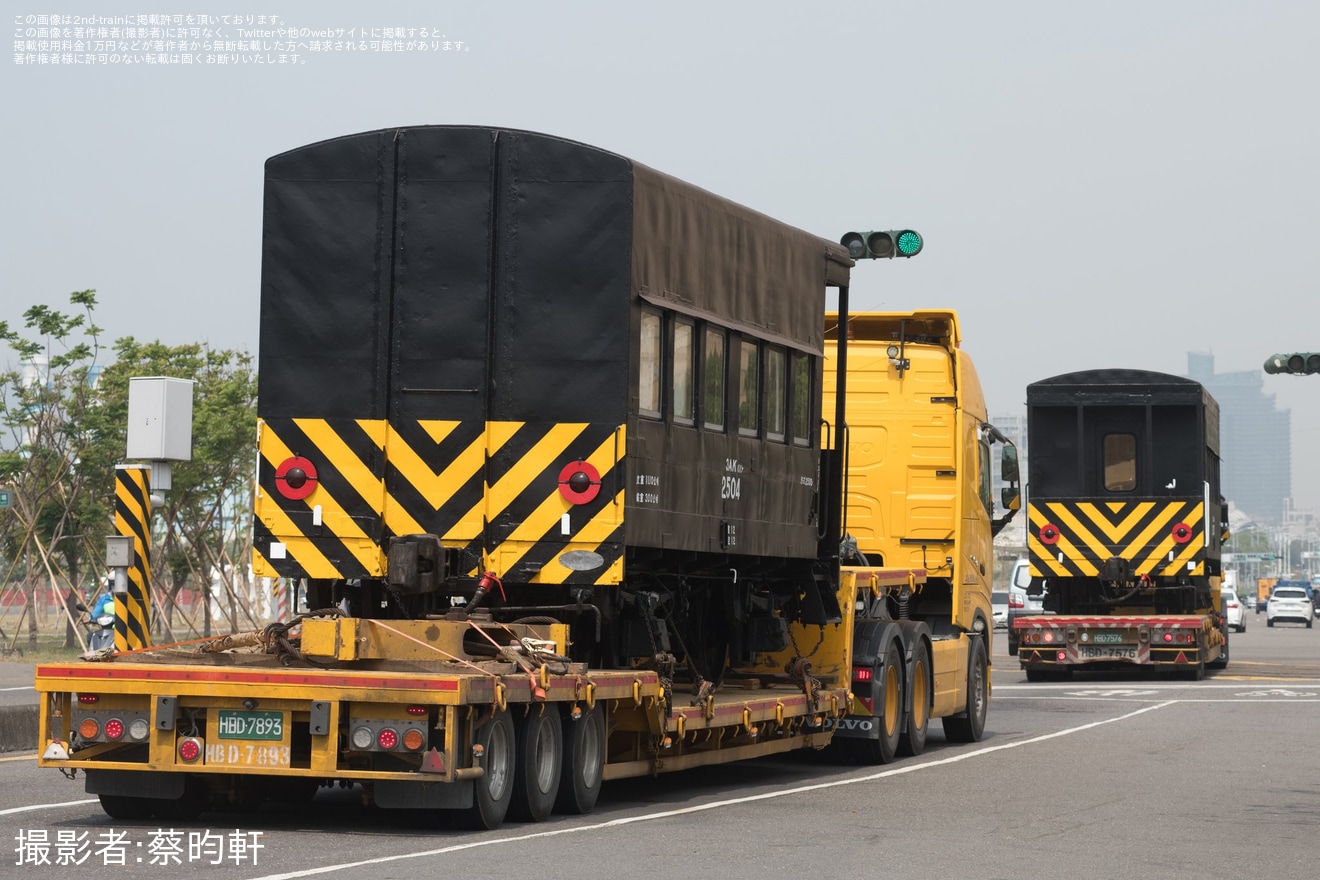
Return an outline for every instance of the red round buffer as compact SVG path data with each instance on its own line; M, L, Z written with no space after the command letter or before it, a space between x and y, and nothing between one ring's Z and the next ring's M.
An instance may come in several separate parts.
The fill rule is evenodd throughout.
M558 486L560 494L571 503L579 505L588 503L598 496L600 489L600 473L592 464L579 460L567 463L559 473Z
M279 465L275 473L276 487L283 496L292 500L304 499L314 491L317 485L317 472L314 464L305 457L295 456L287 459Z

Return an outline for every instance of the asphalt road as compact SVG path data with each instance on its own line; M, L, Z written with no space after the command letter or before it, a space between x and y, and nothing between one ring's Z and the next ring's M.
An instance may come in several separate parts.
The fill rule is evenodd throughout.
M81 783L35 767L31 756L0 759L0 835L7 837L0 877L64 876L68 869L25 862L46 837L52 862L60 836L86 843L80 877L122 855L116 877L168 876L180 871L206 878L305 877L433 878L448 877L661 878L718 876L723 880L816 875L994 880L1040 874L1108 878L1312 878L1320 854L1320 763L1314 757L1320 710L1320 628L1265 627L1263 618L1249 617L1247 633L1233 635L1230 668L1196 683L1128 675L1083 675L1066 684L1029 684L996 640L993 697L985 739L972 747L947 744L934 724L926 754L881 767L842 766L814 753L653 778L607 783L596 813L480 833L456 831L405 815L363 808L355 790L325 790L303 811L208 815L185 824L111 821L83 792Z

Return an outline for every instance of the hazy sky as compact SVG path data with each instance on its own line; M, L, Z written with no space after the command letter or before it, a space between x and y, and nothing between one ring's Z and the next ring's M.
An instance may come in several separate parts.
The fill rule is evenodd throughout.
M192 16L275 15L287 26L317 30L427 29L451 41L448 51L300 51L297 64L191 64L18 64L12 47L0 74L5 178L0 230L0 320L15 322L30 303L64 304L70 291L96 287L107 334L256 350L263 162L273 154L344 133L411 124L493 124L553 133L612 150L833 240L848 229L910 226L923 232L926 248L915 260L863 263L852 274L856 308L956 307L994 412L1019 408L1028 382L1071 370L1124 365L1185 375L1187 351L1213 351L1219 372L1255 369L1275 351L1319 350L1320 105L1320 4L1312 2L970 2L814 4L779 2L441 2L198 3L12 4L4 20L16 41L36 40L37 14L132 16L186 4ZM1292 410L1294 494L1298 506L1320 508L1320 377L1266 377L1266 389ZM232 17L221 38L241 40Z

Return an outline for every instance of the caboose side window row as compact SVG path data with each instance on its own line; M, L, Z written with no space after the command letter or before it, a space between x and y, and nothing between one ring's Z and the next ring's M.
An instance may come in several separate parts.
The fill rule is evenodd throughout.
M643 417L660 420L667 417L677 425L701 426L706 430L720 432L736 429L741 436L761 436L776 442L809 445L812 437L813 357L701 320L648 308L642 310L640 324L638 390L638 412Z

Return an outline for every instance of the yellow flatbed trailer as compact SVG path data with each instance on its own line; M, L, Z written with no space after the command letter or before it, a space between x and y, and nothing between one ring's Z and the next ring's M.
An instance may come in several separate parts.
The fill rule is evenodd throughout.
M602 780L649 775L828 744L839 720L851 711L853 616L822 626L792 624L794 648L760 657L756 667L732 670L718 686L697 693L671 669L593 669L564 659L568 629L564 624L498 624L476 619L385 621L328 616L304 618L294 653L196 653L196 648L167 647L111 656L108 661L41 664L34 683L41 697L39 765L85 771L88 791L99 795L110 814L188 816L215 804L310 795L322 782L362 783L379 806L467 811L492 782L472 783L495 774L497 798L511 779L537 775L536 748L562 748L567 787L577 782L578 797L541 792L566 812L586 812ZM921 583L923 572L850 567L841 576L841 608L854 609L858 592L874 594ZM499 656L481 658L472 645L498 645Z

